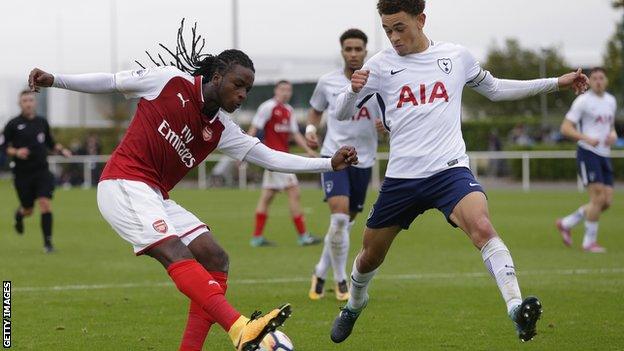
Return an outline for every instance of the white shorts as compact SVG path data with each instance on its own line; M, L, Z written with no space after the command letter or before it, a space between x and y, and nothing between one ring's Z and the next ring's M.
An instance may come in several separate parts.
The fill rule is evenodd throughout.
M175 236L179 237L186 246L200 235L208 230L206 225L194 215L170 199L164 200L160 191L142 182L128 180L117 179L100 181L97 190L97 199L99 210L105 219L122 238L132 244L136 255L140 255L163 241Z
M283 190L298 185L298 180L295 174L289 173L284 173L276 172L265 170L263 175L263 179L262 188L264 189L279 190Z

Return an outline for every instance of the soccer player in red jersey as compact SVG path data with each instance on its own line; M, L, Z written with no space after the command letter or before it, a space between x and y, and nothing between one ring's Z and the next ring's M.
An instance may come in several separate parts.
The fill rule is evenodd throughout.
M252 125L247 134L255 137L259 130L264 130L263 143L272 149L285 152L289 152L289 143L290 137L311 156L318 156L307 144L305 139L299 130L296 119L292 114L293 110L288 103L292 96L292 84L284 79L275 84L274 97L262 103L252 121ZM298 243L302 246L320 244L320 240L307 232L303 214L300 203L300 191L296 175L291 173L282 173L265 170L263 175L262 192L257 204L255 218L255 227L251 243L253 247L264 246L270 246L274 244L263 237L263 230L267 219L269 206L277 193L284 190L287 192L290 210L298 235Z
M253 137L246 135L224 112L230 113L239 108L254 83L254 68L251 59L240 50L227 50L215 56L200 53L204 42L193 32L193 43L190 53L186 50L180 27L175 54L167 49L176 61L166 65L160 55L162 66L113 74L103 73L73 75L51 74L36 68L31 71L28 82L31 90L38 91L40 87L53 87L88 93L122 92L127 97L140 98L137 110L123 139L106 165L98 185L97 202L102 215L121 237L132 244L137 255L145 254L154 258L164 266L177 288L191 300L186 329L180 347L182 351L201 350L211 324L217 323L227 332L237 350L256 350L265 335L283 324L290 314L290 305L286 304L261 317L256 312L249 318L243 316L229 304L224 295L227 287L228 256L215 240L207 226L191 213L170 199L168 193L186 174L215 149L229 156L275 170L293 172L319 172L341 169L358 162L353 147L343 147L330 159L304 158L270 149Z

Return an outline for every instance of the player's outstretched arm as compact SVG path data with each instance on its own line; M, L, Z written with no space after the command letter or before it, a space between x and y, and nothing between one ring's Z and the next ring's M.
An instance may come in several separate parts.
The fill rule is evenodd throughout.
M116 84L115 75L110 73L100 73L78 74L73 75L65 74L51 74L35 67L30 73L28 82L31 91L38 92L41 87L54 87L69 90L87 93L109 93L117 91Z
M358 163L357 153L354 147L347 146L343 146L336 152L332 158L308 158L277 151L269 148L263 144L258 143L248 152L244 159L249 162L270 170L289 173L318 173L339 170Z
M515 80L499 79L495 77L489 72L485 70L481 70L478 75L466 84L479 93L485 96L492 101L500 101L517 100L533 96L544 93L548 93L563 89L572 88L576 94L580 94L586 91L588 79L579 69L575 72L568 73L558 78L551 78L528 80Z

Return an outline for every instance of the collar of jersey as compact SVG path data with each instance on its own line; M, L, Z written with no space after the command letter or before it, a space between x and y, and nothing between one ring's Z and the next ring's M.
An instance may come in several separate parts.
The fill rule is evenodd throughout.
M204 100L203 93L203 76L200 75L195 77L195 85L200 98L196 99L197 103L198 101L198 106L202 119L206 122L210 124L214 123L218 118L220 113L221 113L221 109L219 109L215 116L211 117L204 114L203 111Z

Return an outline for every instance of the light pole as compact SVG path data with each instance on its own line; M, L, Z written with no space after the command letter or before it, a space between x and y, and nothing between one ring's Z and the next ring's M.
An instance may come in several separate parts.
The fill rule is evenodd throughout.
M232 0L232 48L237 49L239 49L239 42L238 33L239 29L238 8L238 0Z
M118 57L117 53L118 49L117 36L117 4L116 0L111 0L110 3L110 48L111 72L117 72L118 68Z
M620 56L620 86L622 97L622 101L624 101L624 11L622 15L622 20L616 34L620 41L620 51L621 49ZM624 0L613 0L612 6L617 9L624 9Z
M546 68L546 57L548 53L547 49L541 47L540 52L540 61L539 68L540 72L539 73L541 78L546 78L547 71ZM548 113L548 103L546 94L542 93L540 96L540 102L542 118L542 125L546 125Z

